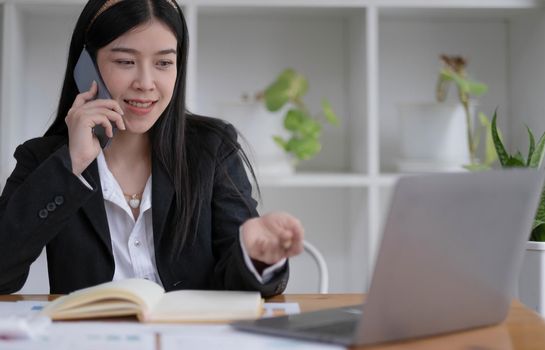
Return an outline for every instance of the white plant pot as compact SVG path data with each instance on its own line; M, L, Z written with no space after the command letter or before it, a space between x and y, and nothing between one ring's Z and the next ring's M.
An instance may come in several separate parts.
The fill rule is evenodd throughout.
M283 121L284 111L273 113L266 110L262 103L252 102L229 102L219 104L219 117L234 125L242 136L239 140L244 150L250 159L258 176L285 175L294 173L294 165L289 155L276 144L272 137L275 135L287 137L287 133L283 126Z
M463 170L462 166L470 162L467 140L466 116L462 105L458 103L420 103L398 105L400 120L400 157L398 161L398 169L403 172L426 172Z
M519 275L518 296L522 303L534 310L544 317L545 317L545 242L529 242L526 243L526 250L521 270Z

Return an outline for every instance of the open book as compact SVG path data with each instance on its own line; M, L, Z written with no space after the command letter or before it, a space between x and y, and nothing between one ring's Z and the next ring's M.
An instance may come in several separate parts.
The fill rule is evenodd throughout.
M172 291L165 293L164 289L155 283L144 279L127 279L104 283L96 286L79 290L59 298L49 304L41 312L55 320L85 319L135 315L142 322L214 322L257 318L261 315L263 302L259 292L221 291L187 290Z

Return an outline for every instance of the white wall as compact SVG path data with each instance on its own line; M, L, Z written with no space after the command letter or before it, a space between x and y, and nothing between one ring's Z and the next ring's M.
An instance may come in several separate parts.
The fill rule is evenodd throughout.
M504 126L508 120L512 131L510 150L512 152L518 149L526 156L528 149L528 138L525 124L530 127L537 138L545 131L545 69L536 69L536 67L542 67L545 61L545 11L537 10L530 16L518 17L513 20L510 27L510 91L512 104L511 113L511 118L506 120L505 114L502 119Z

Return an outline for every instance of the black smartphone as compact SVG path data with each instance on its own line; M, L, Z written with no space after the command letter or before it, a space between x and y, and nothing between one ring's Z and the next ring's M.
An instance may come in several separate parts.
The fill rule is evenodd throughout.
M87 50L84 48L76 64L74 71L74 78L79 91L81 93L89 90L93 81L97 81L98 92L95 98L102 99L111 99L111 96L104 83L101 77L97 67L94 61ZM96 125L93 129L94 134L97 138L100 144L103 149L108 146L111 140L106 134L105 129L102 125ZM112 123L113 131L115 135L117 129L114 123Z

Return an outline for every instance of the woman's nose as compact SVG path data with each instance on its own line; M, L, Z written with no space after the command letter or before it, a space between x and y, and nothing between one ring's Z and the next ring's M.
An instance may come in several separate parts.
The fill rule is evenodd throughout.
M145 91L153 90L155 88L155 84L153 75L150 69L146 68L140 68L137 75L134 80L133 83L134 88Z

